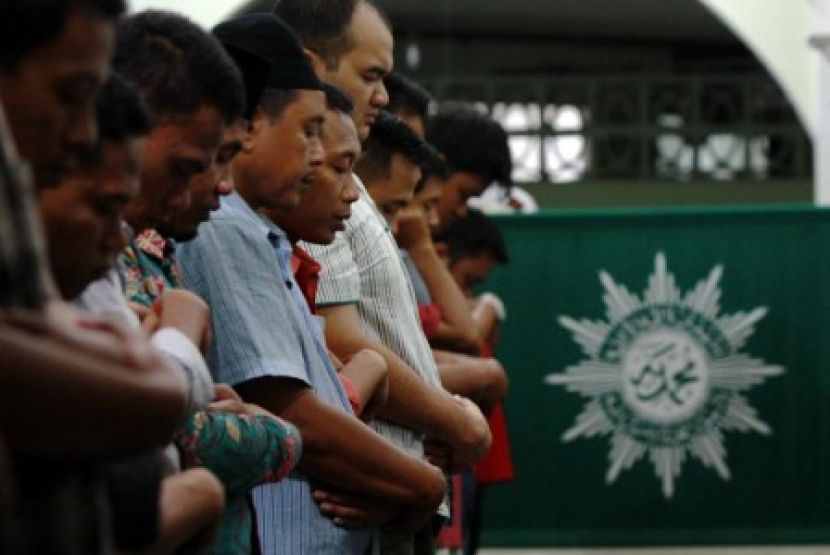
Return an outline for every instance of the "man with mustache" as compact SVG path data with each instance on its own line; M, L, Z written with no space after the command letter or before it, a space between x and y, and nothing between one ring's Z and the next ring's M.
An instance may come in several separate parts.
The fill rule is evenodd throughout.
M254 489L253 496L263 554L294 553L364 554L376 545L375 521L345 524L322 516L313 498L313 488L324 483L375 496L385 504L385 519L400 518L403 525L418 526L433 512L443 492L443 480L437 468L397 451L355 417L325 346L319 323L314 319L291 271L291 241L285 230L263 216L263 212L289 213L297 208L307 190L314 187L325 161L321 139L327 114L323 88L288 28L262 43L283 50L283 64L275 69L243 141L243 149L231 166L236 191L221 200L222 206L201 228L197 239L181 245L179 259L185 284L203 296L213 308L214 343L209 359L215 378L233 384L242 397L294 423L304 438L304 456L298 468L283 481ZM357 353L351 364L383 365L381 358L371 352ZM353 163L355 153L337 165Z

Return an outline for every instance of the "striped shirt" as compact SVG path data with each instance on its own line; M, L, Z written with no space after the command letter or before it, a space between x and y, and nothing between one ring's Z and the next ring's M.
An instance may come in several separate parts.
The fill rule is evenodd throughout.
M291 246L282 230L254 212L237 193L222 199L222 205L200 229L197 238L176 248L183 283L204 298L211 308L214 337L208 363L217 382L235 384L262 377L297 379L312 388L320 399L351 414L350 405L326 351L322 329L310 314L291 272ZM370 554L375 547L374 530L351 531L335 527L331 520L322 516L313 500L311 479L301 471L296 469L280 482L257 487L253 492L262 551L265 555L288 554Z
M412 285L416 300L419 305L428 305L433 303L432 298L427 285L416 265L407 251L401 249L400 253L409 278Z
M352 205L352 217L347 221L345 231L338 235L331 245L325 246L302 243L302 247L323 266L316 300L318 307L352 304L356 304L363 329L371 337L381 342L410 366L428 383L441 388L436 364L420 323L414 294L396 243L383 219L359 179L355 177L361 197ZM423 455L422 437L412 431L387 422L375 419L373 426L382 435L409 453L419 457Z

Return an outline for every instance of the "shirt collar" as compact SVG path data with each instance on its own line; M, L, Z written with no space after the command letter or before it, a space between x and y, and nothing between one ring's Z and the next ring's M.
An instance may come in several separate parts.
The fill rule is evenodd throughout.
M387 233L391 233L391 228L389 224L380 212L378 208L362 181L356 173L353 173L353 180L358 190L360 198L367 203L367 204L378 218L379 222L383 224L384 228Z
M158 259L163 260L171 257L174 250L174 246L172 242L164 238L155 229L144 229L135 239L135 243L140 250L149 255Z
M265 235L277 239L280 245L287 245L290 251L290 243L285 232L270 220L266 217L254 211L244 198L239 195L235 190L229 195L222 197L221 201L222 207L233 211L239 217L252 224Z
M297 284L306 302L311 313L316 315L316 297L319 284L319 276L322 266L307 253L299 247L295 245L292 252L291 263L292 273Z
M292 273L296 274L297 271L300 267L307 268L314 273L319 274L322 266L312 257L308 253L298 246L294 245L292 253Z

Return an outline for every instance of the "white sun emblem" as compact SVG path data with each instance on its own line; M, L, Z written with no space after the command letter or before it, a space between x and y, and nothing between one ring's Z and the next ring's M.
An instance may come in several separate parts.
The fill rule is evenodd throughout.
M560 324L572 332L588 359L566 369L565 373L547 375L546 383L563 386L590 399L574 425L562 435L565 442L584 437L611 434L610 465L605 479L610 484L647 453L662 484L663 494L668 498L672 496L686 456L690 454L728 481L730 477L723 437L724 430L771 434L769 426L760 420L741 392L783 372L783 368L738 353L754 330L754 325L767 314L765 308L728 315L719 315L721 266L715 267L707 278L684 296L676 286L674 276L668 272L664 255L658 252L653 273L642 299L614 281L606 272L600 272L600 280L605 289L606 321L575 320L565 316L559 318Z

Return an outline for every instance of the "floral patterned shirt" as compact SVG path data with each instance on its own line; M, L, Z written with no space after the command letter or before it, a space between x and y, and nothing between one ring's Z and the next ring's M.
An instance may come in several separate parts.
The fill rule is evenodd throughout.
M252 516L247 494L256 486L281 480L293 469L301 458L302 442L298 431L293 425L275 416L269 415L250 416L218 411L209 410L195 414L189 419L185 428L177 435L176 442L181 449L186 467L202 466L214 473L224 485L226 493L226 504L221 527L208 553L218 555L246 555L253 553L252 538Z
M148 307L152 305L155 299L159 297L169 290L179 286L179 273L174 258L175 244L170 240L163 237L155 230L149 229L141 232L125 249L121 255L119 261L124 267L126 278L126 292L128 300Z
M254 417L209 409L192 414L175 439L186 467L201 466L213 472L226 488L226 505L221 526L208 553L219 555L246 555L253 553L252 538L253 520L247 494L255 487L280 480L294 468L301 457L302 443L299 433L294 426L274 416L258 415ZM131 301L149 307L166 292L180 286L179 271L174 257L176 245L151 228L139 234L125 249L119 261L125 268L127 298Z

